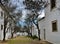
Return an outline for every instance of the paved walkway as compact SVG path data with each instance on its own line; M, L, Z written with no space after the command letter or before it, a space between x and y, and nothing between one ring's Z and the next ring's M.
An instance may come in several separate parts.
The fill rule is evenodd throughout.
M0 44L52 44L46 41L41 41L43 40L40 41L31 39L31 38L20 36L22 37L17 37L9 40L5 42L0 42Z

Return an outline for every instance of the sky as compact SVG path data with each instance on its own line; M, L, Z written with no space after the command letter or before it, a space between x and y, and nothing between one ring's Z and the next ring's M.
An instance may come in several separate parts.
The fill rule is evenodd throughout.
M16 4L17 7L15 11L13 12L18 12L20 9L22 12L22 17L20 18L21 20L19 22L20 26L21 24L23 28L24 24L25 26L24 20L25 22L24 18L25 20L27 13L28 13L30 12L26 10L25 7L26 7L23 3L24 0L11 0L10 2L13 4L10 6L15 6ZM45 16L44 14L44 10L43 9L41 16L40 14L38 18L41 18ZM39 14L41 13L39 12L38 12Z

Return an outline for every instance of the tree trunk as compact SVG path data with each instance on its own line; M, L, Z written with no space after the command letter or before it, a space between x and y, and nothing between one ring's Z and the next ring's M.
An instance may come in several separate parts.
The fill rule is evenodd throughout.
M38 39L41 40L40 37L40 32L39 25L37 23L38 34Z
M32 25L31 25L31 37L32 37ZM32 23L31 23L32 24Z
M6 26L4 26L3 37L3 41L5 41L6 32L5 34L5 32Z
M30 32L28 28L28 36L30 36Z
M28 24L28 36L30 36L30 34L29 23Z
M31 38L32 36L32 28L31 30Z
M40 31L39 26L37 21L37 24L34 23L36 26L38 30L38 39L41 40L40 37Z
M13 33L10 34L12 35L11 38L13 38Z
M8 24L7 19L8 18L4 19L4 25L3 36L3 41L5 41L6 31L5 33L7 22Z

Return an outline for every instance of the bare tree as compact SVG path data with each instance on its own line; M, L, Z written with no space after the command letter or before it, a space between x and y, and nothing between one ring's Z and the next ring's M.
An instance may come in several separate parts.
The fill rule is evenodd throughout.
M3 33L4 36L3 36L3 41L5 41L6 33L5 31L6 31L7 23L9 22L8 17L11 18L11 20L13 20L14 23L16 24L18 21L17 20L19 20L20 17L19 17L21 12L20 13L16 13L17 15L15 16L14 18L13 15L11 14L16 9L16 6L12 6L12 7L8 6L10 0L0 0L0 3L3 8L5 12L5 15L4 15L4 32ZM16 16L18 17L17 19ZM5 16L5 15L7 15ZM6 17L7 16L7 17Z
M38 18L39 14L38 15L38 11L42 10L42 8L46 7L46 2L41 0L36 0L38 1L34 0L26 0L23 2L26 6L25 10L26 9L31 11L35 14L33 14L28 18L32 18L32 21L36 26L38 30L38 35L40 41L40 31L37 18ZM35 21L36 21L36 22L35 23Z

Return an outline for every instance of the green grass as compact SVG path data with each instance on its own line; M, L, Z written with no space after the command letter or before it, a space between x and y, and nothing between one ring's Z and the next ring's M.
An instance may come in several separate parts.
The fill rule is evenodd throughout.
M27 44L32 42L32 39L31 39L27 37L17 37L17 38L9 40L8 43L9 44Z
M13 38L4 42L1 42L0 40L0 44L51 44L45 41L42 41L34 40L28 37L25 37L21 36L19 37ZM34 38L35 38L35 37L34 36Z

